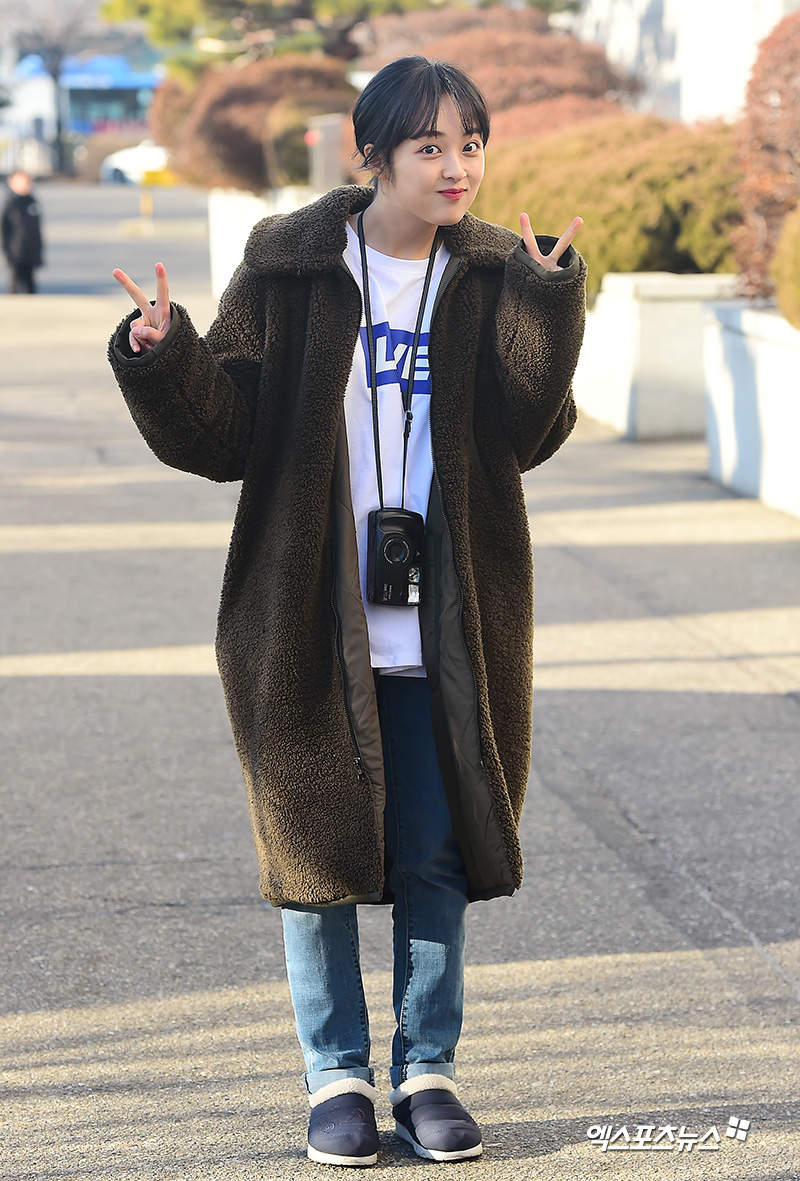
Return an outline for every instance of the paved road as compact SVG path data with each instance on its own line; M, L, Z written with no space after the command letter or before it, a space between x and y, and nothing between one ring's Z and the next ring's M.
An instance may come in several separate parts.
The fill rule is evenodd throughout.
M446 1167L447 1175L480 1178L719 1178L758 1181L800 1177L797 1080L800 955L797 866L800 746L800 522L722 493L704 479L700 444L625 445L585 423L574 440L526 484L536 551L537 623L535 757L523 827L528 876L518 897L471 907L466 1028L459 1062L464 1093L487 1130L484 1159ZM293 1179L321 1174L303 1158L304 1103L283 970L278 915L260 901L243 791L210 650L218 591L237 487L207 484L159 466L134 431L103 358L104 340L127 302L115 293L0 299L0 596L0 716L2 720L0 1038L6 1128L0 1158L4 1177ZM379 1067L388 1047L388 914L362 907L362 937ZM635 1135L638 1124L722 1136L718 1149L661 1139L666 1149L603 1149L587 1138L588 1129L607 1124ZM429 1168L393 1137L383 1110L384 1151L376 1178ZM176 258L173 279L194 289L192 306L201 327L214 310L197 277L203 254L197 240L184 272ZM725 1135L730 1117L753 1121L744 1142ZM83 242L88 275L97 275L102 248Z
M46 265L36 274L42 294L108 294L117 286L110 272L120 266L141 281L153 274L154 261L163 261L170 276L180 277L182 293L199 293L209 290L210 280L207 228L207 197L204 191L181 187L152 190L153 217L142 219L138 186L54 182L40 182L35 191L42 210ZM0 261L0 289L6 289Z

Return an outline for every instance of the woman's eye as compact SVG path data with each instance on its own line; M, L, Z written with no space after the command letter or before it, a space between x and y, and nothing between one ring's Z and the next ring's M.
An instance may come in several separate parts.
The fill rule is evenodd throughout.
M462 150L468 154L475 154L479 152L481 148L481 144L477 141L470 141ZM420 150L421 154L425 154L431 156L440 152L438 145L433 144L424 145Z

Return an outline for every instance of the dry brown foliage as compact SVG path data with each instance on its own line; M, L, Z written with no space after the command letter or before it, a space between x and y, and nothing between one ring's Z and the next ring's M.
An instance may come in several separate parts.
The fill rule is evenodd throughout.
M566 94L539 102L518 105L498 112L491 117L491 143L495 144L509 139L537 137L590 120L625 116L627 112L617 103L608 99L587 97L582 95Z
M429 58L455 62L467 70L484 93L493 113L571 93L599 99L610 94L634 94L638 88L636 80L611 66L601 47L582 43L572 36L551 32L545 15L537 9L512 10L499 5L485 8L427 11L377 17L356 29L363 53L358 63L360 69L376 70L398 57L419 53Z
M242 67L207 71L201 78L185 112L175 87L164 103L171 101L179 117L169 143L171 168L185 181L207 187L216 186L235 187L259 192L287 181L281 157L282 147L287 161L297 156L297 146L291 140L285 99L291 99L297 112L295 141L305 129L304 118L311 113L348 112L356 94L346 80L343 64L320 56L305 54L287 55L255 62ZM269 118L275 104L282 104L277 127ZM282 137L283 145L277 142L276 136Z
M743 178L738 189L744 217L743 225L734 234L734 245L746 293L755 296L769 296L773 290L770 268L785 217L800 200L800 16L800 10L784 18L761 44L747 89L745 115L740 125L737 140Z
M548 29L547 16L537 8L517 10L496 6L489 9L451 7L438 10L415 11L403 14L389 14L376 17L358 26L351 35L361 50L358 68L374 72L396 58L426 52L424 47L429 43L471 30L484 30L491 28L518 36L533 33L546 33Z
M181 141L183 125L191 108L193 96L180 82L173 78L167 76L155 90L148 114L148 122L153 138L160 144L173 151Z
M513 106L546 100L570 93L599 99L611 93L631 93L635 88L632 80L610 65L601 46L585 44L570 36L535 33L516 34L491 26L456 34L425 45L425 56L454 62L467 70L484 94L492 111L502 111Z

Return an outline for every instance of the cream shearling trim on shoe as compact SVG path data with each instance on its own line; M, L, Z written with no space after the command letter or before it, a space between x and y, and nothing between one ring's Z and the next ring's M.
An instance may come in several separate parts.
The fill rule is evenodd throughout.
M308 1095L309 1104L312 1109L318 1105L336 1096L349 1093L357 1093L366 1097L374 1104L378 1097L378 1090L365 1080L357 1077L347 1077L330 1083L317 1091Z
M457 1096L457 1088L454 1080L447 1076L436 1073L417 1075L407 1079L396 1088L390 1091L389 1096L390 1104L394 1107L410 1096L421 1091L435 1089L446 1090Z

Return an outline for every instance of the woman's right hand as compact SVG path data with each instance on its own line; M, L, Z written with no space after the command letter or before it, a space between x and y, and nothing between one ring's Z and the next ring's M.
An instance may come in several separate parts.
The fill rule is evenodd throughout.
M171 311L167 278L165 267L160 262L155 264L155 271L157 284L155 304L151 304L143 292L123 270L116 269L112 272L114 277L128 293L142 313L139 319L132 322L129 335L129 343L133 353L147 352L165 336L171 324Z

